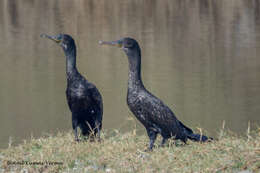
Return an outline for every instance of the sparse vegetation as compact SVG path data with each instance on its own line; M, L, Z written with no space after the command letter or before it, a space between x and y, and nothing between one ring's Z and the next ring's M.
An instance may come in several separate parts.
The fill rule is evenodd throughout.
M102 142L88 142L90 141L75 143L72 132L66 133L60 133L55 136L47 136L37 139L33 139L28 142L26 141L18 146L11 146L7 149L1 151L0 158L0 172L92 172L146 172L144 173L154 172L234 172L242 170L249 170L253 172L260 172L260 129L252 133L248 133L247 137L241 137L226 131L220 131L218 140L208 143L199 143L190 141L185 145L178 141L174 144L171 140L165 147L155 147L152 152L144 152L147 146L148 138L144 135L136 135L136 130L123 134L117 131L106 131L102 133Z

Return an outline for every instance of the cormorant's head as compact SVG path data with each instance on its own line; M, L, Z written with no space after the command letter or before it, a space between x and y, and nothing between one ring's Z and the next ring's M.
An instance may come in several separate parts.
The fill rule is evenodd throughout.
M141 51L140 50L139 44L138 43L135 39L127 37L121 39L120 40L114 41L99 41L99 44L103 45L107 45L116 46L123 49L124 51L128 56L129 57L135 57L140 56Z
M65 51L66 51L72 48L74 49L75 48L75 44L74 40L70 35L64 34L60 34L52 36L45 34L41 34L41 37L47 38L52 40L61 46L64 50Z

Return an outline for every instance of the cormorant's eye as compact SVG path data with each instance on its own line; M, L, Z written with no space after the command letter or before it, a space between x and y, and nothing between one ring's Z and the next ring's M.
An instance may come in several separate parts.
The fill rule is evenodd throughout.
M129 48L133 47L133 42L129 41L127 41L124 43L124 47Z
M57 38L58 40L62 40L62 35L60 34Z

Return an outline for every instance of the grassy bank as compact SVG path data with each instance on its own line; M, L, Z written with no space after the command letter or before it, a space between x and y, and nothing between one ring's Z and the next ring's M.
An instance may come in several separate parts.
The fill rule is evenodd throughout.
M123 134L116 132L106 132L102 134L102 142L86 142L74 143L73 133L60 133L55 136L47 136L37 139L33 139L30 141L15 147L12 146L7 149L1 151L0 158L0 172L33 172L125 172L143 172L147 173L152 172L231 172L243 170L249 170L253 172L260 172L260 129L246 137L240 137L228 132L221 132L219 136L218 140L208 143L197 143L189 141L187 145L183 145L180 141L175 143L170 142L164 147L155 147L154 152L144 152L148 142L148 138L144 135L136 135L135 131ZM160 144L158 139L157 144Z

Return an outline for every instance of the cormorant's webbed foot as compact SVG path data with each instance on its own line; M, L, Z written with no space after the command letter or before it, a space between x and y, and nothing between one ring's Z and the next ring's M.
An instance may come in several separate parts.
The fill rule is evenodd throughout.
M79 140L77 130L78 122L74 115L72 115L72 126L74 133L76 143L77 142L79 142Z

